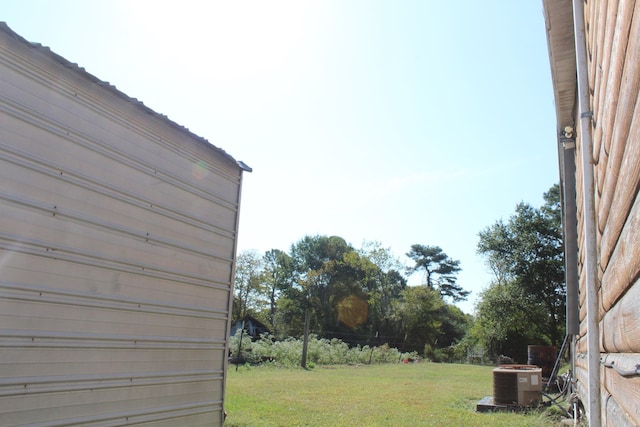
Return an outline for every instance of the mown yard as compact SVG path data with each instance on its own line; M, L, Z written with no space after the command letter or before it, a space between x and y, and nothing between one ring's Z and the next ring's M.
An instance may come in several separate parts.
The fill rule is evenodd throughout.
M479 413L475 411L478 400L493 393L493 367L473 365L422 363L401 364L317 366L310 370L290 368L256 367L240 366L237 372L234 366L229 366L224 409L228 412L226 427L283 426L495 426L560 426L558 411L553 408L530 410L526 413Z

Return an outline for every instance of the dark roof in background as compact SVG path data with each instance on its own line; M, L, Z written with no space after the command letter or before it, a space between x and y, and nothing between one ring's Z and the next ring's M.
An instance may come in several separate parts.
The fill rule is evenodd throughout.
M138 108L151 115L163 121L170 126L179 131L187 133L194 139L199 141L220 154L238 166L241 170L251 172L251 168L241 161L237 161L229 154L220 148L214 145L204 138L195 134L185 127L178 124L170 119L165 115L160 114L148 107L142 102L125 94L109 83L98 78L88 72L77 64L71 62L54 52L49 48L38 43L30 42L15 32L8 26L6 22L0 21L0 31L24 44L48 56L54 61L75 72L80 74L89 81L110 91L117 96L131 103L135 104Z

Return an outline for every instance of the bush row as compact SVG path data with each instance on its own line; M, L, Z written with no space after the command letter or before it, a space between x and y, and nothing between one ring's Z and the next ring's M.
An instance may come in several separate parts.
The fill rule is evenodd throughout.
M311 367L317 365L358 364L371 364L398 363L405 359L418 360L418 356L415 352L403 353L394 348L390 348L387 344L375 347L363 346L351 347L346 343L338 339L323 339L311 334L308 341L307 356L307 366ZM265 334L258 340L254 341L248 336L244 335L240 345L240 331L230 339L231 363L270 363L277 366L292 367L300 365L303 345L303 339L289 338L279 341L275 340L273 336Z

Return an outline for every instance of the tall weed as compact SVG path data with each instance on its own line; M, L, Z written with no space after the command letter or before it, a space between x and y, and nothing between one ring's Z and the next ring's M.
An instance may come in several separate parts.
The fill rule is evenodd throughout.
M366 364L373 364L396 363L405 359L417 360L417 353L403 353L394 348L390 348L387 344L375 347L363 346L351 347L346 343L338 339L326 339L311 335L309 339L307 353L307 361L317 365ZM242 341L240 345L241 333L237 332L230 340L231 358L232 362L241 364L248 363L254 364L261 363L270 363L278 366L291 367L300 365L303 344L303 340L290 337L284 340L275 340L273 336L266 334L256 341L252 341L250 337L242 334Z

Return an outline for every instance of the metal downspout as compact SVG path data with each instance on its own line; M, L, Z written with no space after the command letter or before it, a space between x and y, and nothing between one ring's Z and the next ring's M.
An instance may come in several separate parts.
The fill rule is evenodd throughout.
M576 58L579 114L579 126L578 133L581 143L581 156L582 174L585 258L584 262L587 314L588 401L588 407L589 427L601 427L600 367L599 322L599 310L597 272L597 243L594 196L594 181L592 155L593 145L591 132L592 120L592 112L590 108L590 100L584 17L584 0L573 0L573 8Z
M564 172L564 189L563 193L564 199L564 219L563 223L564 229L565 264L566 299L566 312L567 334L575 336L579 334L579 298L578 293L579 289L578 270L578 252L577 219L575 165L575 140L562 141Z
M560 137L561 144L560 149L562 166L563 202L563 222L565 261L566 305L566 332L570 339L571 372L575 374L575 338L579 333L580 324L579 315L578 243L577 230L578 226L577 221L575 149L574 129L571 136Z

